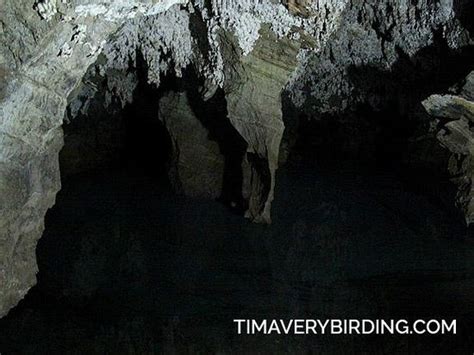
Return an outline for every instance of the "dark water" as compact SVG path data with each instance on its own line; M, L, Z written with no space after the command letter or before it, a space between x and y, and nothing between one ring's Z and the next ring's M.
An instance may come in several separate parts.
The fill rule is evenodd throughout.
M169 190L165 181L117 171L108 171L74 178L65 183L55 207L48 214L46 231L38 246L39 282L22 303L0 322L0 354L22 353L47 354L245 353L410 354L471 354L474 350L474 241L464 236L463 225L439 204L408 189L396 178L383 174L364 174L360 169L346 168L316 169L293 164L279 171L272 226L253 225L217 202L175 196ZM234 318L278 319L309 318L355 318L458 319L458 334L441 336L237 336Z

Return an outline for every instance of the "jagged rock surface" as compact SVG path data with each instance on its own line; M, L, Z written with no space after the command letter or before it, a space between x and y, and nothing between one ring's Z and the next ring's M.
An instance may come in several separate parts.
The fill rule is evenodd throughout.
M225 50L226 56L232 64L226 67L224 88L228 105L228 113L230 121L247 143L247 162L246 167L250 170L247 174L249 181L243 184L248 186L249 209L246 216L255 221L271 223L271 204L274 198L275 174L278 167L280 146L284 130L281 99L282 89L296 67L296 57L299 49L297 44L282 40L278 41L270 31L262 31L262 35L257 42L254 50L247 56L239 58L237 49L232 48L232 40L228 39L228 35L222 37L222 42L228 46Z
M193 111L188 100L186 93L180 93L170 92L160 100L160 117L163 121L170 135L172 142L172 153L170 171L170 180L176 190L189 196L213 198L219 198L222 193L225 161L219 147L218 143L209 139L210 133L202 123Z
M467 78L463 87L457 95L433 95L422 103L430 115L434 116L438 120L436 125L437 137L441 144L452 154L450 160L448 169L454 183L458 189L457 198L456 202L464 214L467 224L474 224L474 133L471 128L474 121L474 71Z
M277 166L279 146L284 127L281 117L281 96L283 89L301 109L328 112L344 109L355 102L367 99L367 93L358 91L349 75L350 68L370 65L389 71L401 54L411 56L433 43L436 33L453 49L469 44L471 40L459 13L462 9L457 2L423 0L412 2L403 0L377 1L321 0L310 4L305 1L232 1L142 0L97 1L93 0L45 1L4 0L0 12L0 152L0 312L1 317L20 300L34 283L36 274L35 245L42 232L44 216L51 206L60 187L58 154L62 146L62 122L68 102L79 111L88 98L87 91L77 107L74 99L87 88L79 83L92 63L98 74L107 77L110 98L117 97L124 103L130 100L136 84L133 68L138 47L149 67L148 80L158 85L161 73L173 73L179 76L184 67L192 65L203 81L202 94L208 100L220 87L226 94L230 121L248 145L249 161L243 165L243 175L249 175L249 216L255 220L269 221L275 170ZM230 33L236 40L222 42L222 33ZM464 118L457 123L466 134Z
M48 22L37 16L30 1L7 1L2 4L2 32L0 65L4 76L8 78L8 83L2 89L0 100L0 217L0 307L1 317L20 300L35 283L37 270L35 248L44 228L44 218L48 209L53 206L56 194L60 187L58 155L63 143L61 127L69 94L75 89L90 64L94 63L106 39L117 30L124 17L133 16L134 2L125 2L103 5L104 16L98 16L93 10L98 6L84 1L76 8L71 4L63 6L62 21L55 17ZM79 24L87 27L85 37L78 41L77 32ZM152 1L140 4L142 12L154 7ZM61 55L65 43L74 48L65 56Z

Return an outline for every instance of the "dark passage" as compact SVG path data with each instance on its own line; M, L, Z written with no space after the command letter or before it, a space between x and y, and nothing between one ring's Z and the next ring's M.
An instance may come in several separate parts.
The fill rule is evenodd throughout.
M37 247L39 270L38 283L20 304L0 321L0 354L32 354L265 353L319 353L336 354L359 353L377 354L472 353L474 318L474 240L467 237L462 221L430 194L408 185L396 170L383 165L362 163L381 161L372 148L388 138L377 133L369 136L376 140L373 146L341 146L351 127L323 121L305 126L301 122L299 138L287 164L278 171L272 226L264 226L250 223L217 201L187 198L172 193L166 172L171 144L168 133L157 118L159 92L141 80L132 105L118 111L116 118L101 113L65 128L67 136L63 159L63 188L58 196L56 205L47 215L45 232ZM233 320L238 318L273 319L326 318L385 319L458 319L458 336L238 336ZM74 174L65 174L74 149L100 151L105 146L106 153L84 165L74 164ZM225 174L231 174L241 156L238 150ZM226 131L229 127L206 121L211 130ZM360 118L375 115L373 111L361 107ZM384 156L394 162L396 150L389 149ZM99 132L117 132L108 138ZM199 112L212 109L193 106ZM314 154L329 151L328 156ZM395 143L404 135L393 137Z
M168 133L162 122L158 119L159 101L160 96L163 90L158 89L153 85L147 83L146 70L144 67L142 70L138 70L139 76L138 85L134 92L133 103L126 106L122 112L123 116L124 142L120 150L120 166L124 168L128 171L133 171L138 174L142 174L157 178L165 176L167 172L171 150L171 141Z
M38 246L39 282L20 305L0 322L0 347L3 353L43 353L54 354L77 353L193 353L279 351L283 348L292 353L306 349L327 353L345 353L362 349L367 353L382 353L388 349L393 353L467 352L472 348L474 277L474 245L445 214L425 198L405 191L402 184L391 176L367 176L353 169L319 172L307 167L291 164L280 172L273 226L267 227L248 223L217 202L178 197L150 176L112 170L67 180L58 198L58 203L48 215L46 231ZM237 336L231 320L237 318L308 318L458 318L458 336L370 337L247 337Z

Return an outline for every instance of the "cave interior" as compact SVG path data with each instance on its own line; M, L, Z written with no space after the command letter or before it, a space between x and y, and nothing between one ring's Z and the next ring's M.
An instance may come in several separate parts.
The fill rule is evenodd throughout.
M246 144L228 120L225 94L219 91L207 102L199 94L201 83L191 68L186 69L183 77L162 76L160 88L148 83L146 63L139 60L136 69L138 81L131 104L113 102L105 109L101 88L85 113L64 123L65 145L60 155L62 186L55 205L46 218L46 229L37 247L38 283L20 304L0 321L0 341L8 352L31 352L40 347L59 353L64 348L97 353L129 351L200 352L262 346L266 349L279 349L273 338L244 339L233 337L229 319L255 317L303 318L309 314L335 314L358 318L421 318L434 313L445 317L465 316L465 310L472 300L474 250L462 216L453 203L455 191L445 171L447 156L430 134L418 138L429 122L420 102L430 94L447 90L472 70L473 52L451 53L439 41L413 58L402 57L392 70L385 72L369 67L351 68L351 77L357 89L369 99L339 114L309 115L300 111L282 94L285 131L281 151L271 225L256 224L244 218L247 203L243 189L242 163L246 155ZM196 121L213 150L224 157L219 179L203 179L197 174L192 186L220 183L219 194L186 196L175 161L188 147L180 146L180 139L189 140L195 131L178 128L169 133L160 105L170 93L184 95ZM288 349L308 348L341 351L346 348L380 350L400 339L341 337L336 343L324 338L317 345L306 338L284 340ZM449 349L454 338L433 337L426 339L411 338L402 340L420 349ZM191 146L191 169L208 164L200 145ZM474 323L472 316L460 326L467 333ZM448 290L458 288L460 297L453 302Z

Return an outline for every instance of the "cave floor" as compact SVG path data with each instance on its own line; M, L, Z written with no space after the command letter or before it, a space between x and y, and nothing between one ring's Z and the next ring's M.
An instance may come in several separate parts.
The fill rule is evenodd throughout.
M293 162L279 170L272 226L252 224L215 201L187 198L172 194L165 180L112 170L74 177L66 182L47 218L46 231L38 246L39 282L19 306L0 322L0 353L86 354L91 353L246 353L258 351L265 353L297 353L308 351L333 354L342 353L472 353L474 317L474 240L463 236L463 227L450 214L428 198L408 190L396 177L385 174L366 174L352 167L321 169ZM458 319L458 336L392 336L388 337L314 336L295 337L273 336L237 336L232 320L237 318L276 319L299 318L353 318Z

